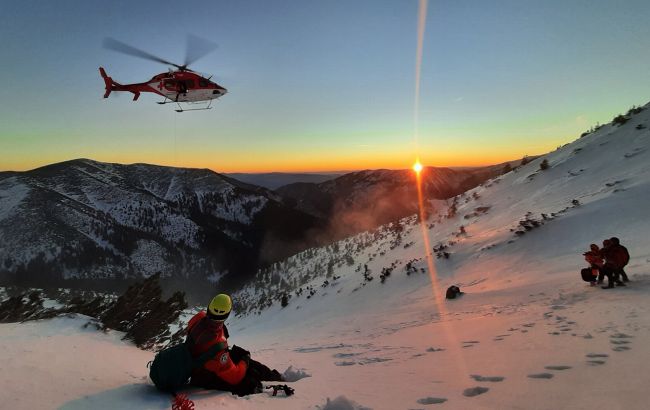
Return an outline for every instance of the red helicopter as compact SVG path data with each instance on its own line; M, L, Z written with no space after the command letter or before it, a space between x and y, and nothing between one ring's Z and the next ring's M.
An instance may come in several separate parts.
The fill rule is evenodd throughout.
M170 62L111 38L104 39L104 47L118 52L166 64L178 69L156 75L148 82L129 84L119 84L106 74L104 68L100 67L99 71L105 83L105 90L104 98L108 98L112 91L127 91L134 94L133 100L136 101L139 97L141 92L150 92L160 95L165 99L157 104L176 103L179 108L176 112L210 109L212 101L226 94L227 90L214 82L210 81L211 76L207 78L189 69L188 65L194 62L216 48L214 44L198 38L190 36L188 40L188 45L185 62L181 65ZM207 106L202 108L183 109L180 103L198 103L207 101Z

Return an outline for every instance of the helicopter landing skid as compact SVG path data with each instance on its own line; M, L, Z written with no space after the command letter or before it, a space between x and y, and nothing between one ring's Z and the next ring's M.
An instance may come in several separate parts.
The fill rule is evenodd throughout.
M202 110L208 110L212 108L213 107L207 107L203 108L199 108L183 109L182 108L174 110L177 112L193 111Z
M168 104L174 104L178 105L178 109L175 109L176 112L192 111L203 110L207 110L211 109L212 101L214 100L210 100L206 107L198 108L189 108L183 109L180 103L180 102L172 100L172 99L165 98L165 100L157 102L157 104L163 105ZM192 104L191 102L183 102L185 103Z
M179 109L174 110L177 112L192 111L203 110L208 110L212 108L211 105L213 100L210 100L206 107L198 108L191 108L183 109L179 102L176 102L179 108Z

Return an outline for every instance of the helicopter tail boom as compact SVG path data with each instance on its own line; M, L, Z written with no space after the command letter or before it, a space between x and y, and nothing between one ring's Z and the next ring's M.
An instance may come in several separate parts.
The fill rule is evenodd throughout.
M136 101L140 95L140 91L149 91L142 88L142 84L135 84L123 85L116 82L109 76L106 73L103 67L99 67L100 74L104 80L105 84L105 91L104 98L108 98L112 91L128 91L134 94L133 100Z

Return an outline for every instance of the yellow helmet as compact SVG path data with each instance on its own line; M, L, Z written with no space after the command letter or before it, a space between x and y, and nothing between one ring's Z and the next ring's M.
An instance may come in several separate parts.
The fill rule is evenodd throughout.
M217 294L211 301L208 306L207 313L208 317L214 320L225 320L229 315L231 311L232 307L232 301L229 295L225 294Z

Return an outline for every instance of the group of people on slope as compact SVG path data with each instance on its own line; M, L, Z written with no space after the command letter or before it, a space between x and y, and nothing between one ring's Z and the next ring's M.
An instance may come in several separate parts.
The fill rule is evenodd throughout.
M602 248L595 244L590 244L590 250L583 254L590 267L582 270L582 278L593 286L603 283L605 277L608 277L608 285L601 288L605 289L612 288L616 286L625 286L625 282L630 282L624 268L630 260L630 256L627 248L620 244L619 238L613 237L603 241Z

